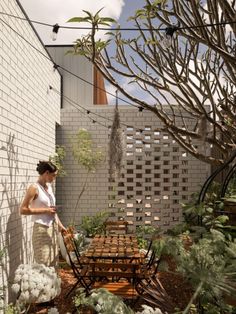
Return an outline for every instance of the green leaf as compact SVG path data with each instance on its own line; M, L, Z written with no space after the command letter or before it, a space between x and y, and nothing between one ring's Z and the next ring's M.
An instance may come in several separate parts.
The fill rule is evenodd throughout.
M217 217L217 219L220 223L225 224L229 219L230 218L226 215L221 215Z
M163 0L156 0L152 3L155 5L159 4L163 2Z
M222 202L220 202L217 206L218 209L221 210L224 208L224 203Z
M211 207L207 207L206 210L206 212L211 213L213 213L214 209Z
M110 26L110 24L105 22L100 22L97 24L101 25Z
M135 13L136 15L137 16L146 14L146 10L142 9L138 9L138 11L137 9Z
M95 15L96 16L98 16L100 12L105 8L103 7L97 11ZM86 11L85 10L85 12L86 12Z
M84 22L89 22L88 18L86 17L75 17L70 19L66 22L79 22L77 23Z
M88 18L92 21L93 20L93 16L89 11L83 10L82 11L88 15L87 19ZM97 14L99 12L98 10Z
M116 20L112 18L106 17L100 19L104 22L115 23L116 23Z
M115 33L113 32L106 32L105 35L111 36L115 37Z

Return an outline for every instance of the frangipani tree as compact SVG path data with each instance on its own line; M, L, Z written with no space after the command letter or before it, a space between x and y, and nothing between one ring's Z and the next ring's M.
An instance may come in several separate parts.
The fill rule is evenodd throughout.
M68 22L87 22L91 24L91 32L85 36L77 40L72 52L84 56L96 66L106 79L122 93L130 102L145 109L153 112L163 124L163 130L170 133L175 140L188 152L203 161L213 164L222 163L231 153L235 149L236 139L235 109L236 103L236 50L235 38L236 32L236 0L144 0L144 6L135 12L130 19L131 26L137 29L133 34L133 38L126 38L118 26L115 32L108 32L109 39L103 40L98 37L100 27L109 26L115 21L109 18L100 16L101 10L94 15L85 11L86 17L74 17ZM201 148L202 144L196 147L194 139L221 152L218 157L214 157ZM119 84L118 77L126 78L131 84L135 84L137 88L135 93L131 93L127 84L123 86Z

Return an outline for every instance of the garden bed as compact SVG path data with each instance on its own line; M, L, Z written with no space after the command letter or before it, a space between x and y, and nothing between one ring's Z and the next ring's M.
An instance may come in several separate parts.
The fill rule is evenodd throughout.
M49 308L55 306L58 310L60 314L72 313L74 309L73 300L73 294L68 297L65 296L75 282L75 280L72 271L67 267L59 269L59 274L62 280L62 290L60 295L54 300L54 304L45 304L39 305L32 307L29 313L40 314L46 314ZM168 272L162 272L158 275L162 284L166 290L172 301L175 306L181 309L185 308L191 297L191 292L189 288L180 276L167 273ZM131 307L135 310L140 310L142 303L143 305L142 298Z

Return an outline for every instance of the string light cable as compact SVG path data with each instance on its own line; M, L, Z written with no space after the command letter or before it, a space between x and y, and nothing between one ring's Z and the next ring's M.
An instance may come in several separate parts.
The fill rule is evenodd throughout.
M53 62L53 61L50 56L46 55L40 50L32 44L32 43L19 33L5 21L4 20L0 18L0 22L1 21L14 32L22 39L28 44L35 50L45 58L53 63L53 68L56 69L61 68L62 70L75 77L89 85L94 87L105 92L116 99L116 100L120 100L125 103L126 103L131 106L138 108L139 113L142 110L144 110L146 109L140 106L141 105L136 105L122 98L115 95L110 92L106 91L105 89L98 86L93 83L90 82L76 74L65 68ZM195 118L189 117L183 117L185 116L175 114L174 116L177 117L192 119L194 119Z
M88 30L92 30L92 27L86 27L78 26L79 27L72 26L62 26L57 23L55 24L51 24L34 20L31 20L27 18L21 17L11 14L4 12L0 12L0 15L3 15L17 19L29 22L40 25L46 26L51 28L55 30L56 27L57 31L55 32L58 32L59 28L62 29ZM236 24L236 21L224 21L226 22L208 23L210 24L201 25L185 26L181 27L177 26L172 26L175 27L175 31L180 30L184 30L209 27L233 24ZM96 29L101 30L118 31L116 30L125 31L149 31L152 29L150 28L136 28L132 27L128 28L121 28L123 27L115 28L103 27L99 27ZM158 31L163 31L168 32L173 27L169 26L171 27L167 27L159 28Z
M45 58L53 63L53 68L56 69L61 68L62 70L75 77L89 85L94 87L99 90L106 92L109 95L129 105L134 107L139 108L140 106L134 104L112 93L107 91L103 88L93 83L88 81L80 76L72 72L64 67L57 64L53 62L53 61L50 57L46 55L36 47L28 40L23 36L19 33L7 23L7 22L0 18L0 22L1 21L6 25L22 39Z
M88 110L84 107L74 101L68 97L61 93L57 90L51 86L49 86L49 89L52 90L60 96L64 98L66 100L71 103L71 102L73 103L80 108L86 111L86 114L91 114L104 119L112 122L114 120L111 118L105 117L101 115L90 110ZM121 123L122 125L127 126L125 123Z
M106 125L102 123L101 122L94 119L89 116L88 115L88 111L90 111L84 108L87 111L85 112L83 112L83 111L79 109L80 105L76 103L72 100L70 99L58 92L58 93L56 91L55 89L50 86L50 89L55 91L56 93L63 97L63 98L67 98L67 102L71 105L82 114L86 116L87 116L88 119L94 124L96 123L107 129L108 129L110 128ZM87 112L87 114L85 113Z
M104 124L97 120L93 119L87 116L90 114L90 113L107 120L113 122L113 119L105 117L94 112L92 112L86 108L83 107L77 103L73 100L58 91L58 90L51 86L49 86L49 89L54 91L57 94L62 97L66 99L69 104L71 105L81 113L89 118L92 122L102 126L110 131L111 127L111 125L108 126ZM141 135L145 130L138 128L133 125L122 123L119 123L127 128L131 128L140 133ZM155 128L155 131L153 132L161 132L164 131L160 128ZM133 140L133 138L127 135L126 136L127 140ZM142 144L148 144L150 143L143 140L142 139ZM82 108L85 112L84 112L78 108ZM125 133L125 129L121 130Z
M113 119L109 118L107 118L96 113L92 112L86 108L83 107L63 94L58 91L58 90L51 86L49 86L49 89L54 91L57 94L66 99L69 104L70 104L81 113L87 116L92 122L92 123L96 123L109 130L110 130L111 126L111 125L108 126L96 120L89 117L88 116L91 113L102 118L113 122ZM136 128L135 126L126 124L121 122L121 125L125 126L127 128L133 128L136 132L140 132L141 135L144 131L144 130L140 128ZM164 131L163 130L159 128L157 128L156 127L155 132L159 131L160 132ZM142 144L149 144L149 143L142 140ZM133 138L129 136L126 136L128 140ZM78 108L80 108L84 109L85 112L84 112ZM124 132L125 134L125 130L121 130Z
M110 122L113 122L113 119L108 117L105 117L99 114L87 109L68 97L58 91L58 90L51 86L49 86L49 89L53 91L58 95L62 97L70 104L76 109L83 114L88 116L89 115L91 114L106 120ZM143 129L135 127L135 126L129 124L129 125L122 122L121 121L121 125L125 126L127 128L131 127L132 128L141 133L144 131ZM87 117L91 120L101 125L106 128L110 129L110 125L108 126L90 117ZM162 129L158 129L157 131L162 131Z
M70 104L81 113L86 116L93 122L91 123L96 123L109 130L110 130L111 126L111 125L108 126L102 123L101 122L90 117L87 116L90 114L92 114L96 116L106 120L110 122L110 121L113 122L113 119L111 118L105 117L101 115L91 111L84 107L79 104L73 100L61 93L55 88L51 86L49 86L49 89L53 91L61 97L62 97ZM136 132L140 132L141 135L145 130L144 130L133 125L122 123L119 123L127 128L131 128L135 130ZM159 128L155 128L155 131L153 132L163 132L163 129ZM142 139L142 144L150 144L150 143L143 140ZM133 139L132 137L128 136L127 135L127 139ZM123 132L125 133L125 131L123 128Z

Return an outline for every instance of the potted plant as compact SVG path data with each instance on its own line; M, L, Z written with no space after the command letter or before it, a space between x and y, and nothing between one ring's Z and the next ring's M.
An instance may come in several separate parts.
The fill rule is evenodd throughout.
M136 230L136 235L138 242L139 248L142 249L148 249L148 244L152 238L153 240L153 238L158 235L159 231L158 229L151 226L139 226Z
M106 211L102 210L104 211L99 211L99 212L92 216L84 216L83 215L81 224L79 226L79 230L85 231L84 232L86 237L90 238L94 236L96 234L104 234L105 232L105 226L104 224L110 215L110 213Z

